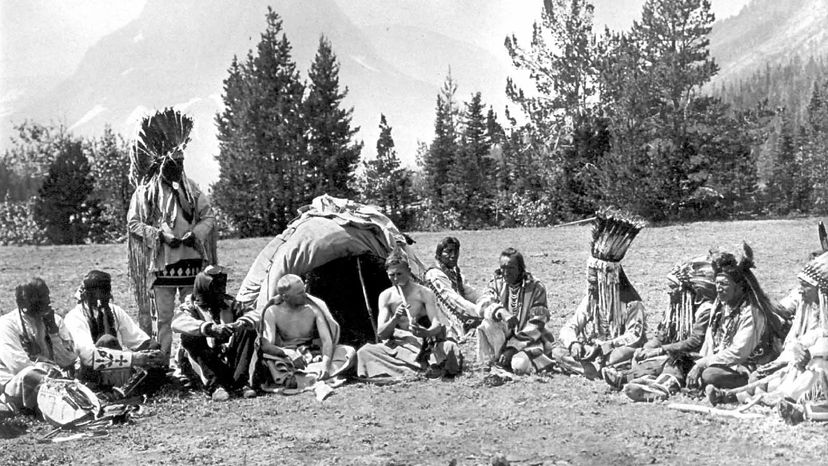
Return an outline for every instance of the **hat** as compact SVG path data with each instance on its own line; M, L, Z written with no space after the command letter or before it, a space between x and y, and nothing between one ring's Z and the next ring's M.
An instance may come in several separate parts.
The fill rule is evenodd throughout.
M715 291L715 276L712 265L708 258L703 256L701 256L676 263L667 276L668 280L680 287L690 287L697 291L706 290L711 291Z
M827 252L820 255L809 262L798 275L798 278L803 281L824 290L828 290L828 252Z
M292 274L286 274L279 279L276 286L277 293L284 298L290 296L301 296L305 294L305 284L299 276Z

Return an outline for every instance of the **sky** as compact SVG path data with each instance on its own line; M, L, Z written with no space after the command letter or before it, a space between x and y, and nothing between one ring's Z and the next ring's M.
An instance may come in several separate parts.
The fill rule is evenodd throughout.
M120 28L139 15L147 0L0 0L0 79L23 74L32 69L57 75L69 76L87 49L102 37ZM433 29L452 37L465 28L455 27L466 15L485 14L490 16L492 29L521 31L535 18L539 16L541 2L537 0L511 0L507 2L481 2L484 6L469 13L467 3L448 0L381 0L338 0L338 3L356 24L378 24L403 19L413 25ZM639 13L644 0L593 0L596 10L596 25L606 25L613 29L627 28ZM719 20L737 13L751 0L712 0L713 10ZM462 37L490 48L502 45L503 34L481 31L473 37ZM60 41L60 47L64 52L58 56L47 52L55 46L55 41ZM417 15L425 3L431 10L430 15ZM57 35L50 31L61 31Z

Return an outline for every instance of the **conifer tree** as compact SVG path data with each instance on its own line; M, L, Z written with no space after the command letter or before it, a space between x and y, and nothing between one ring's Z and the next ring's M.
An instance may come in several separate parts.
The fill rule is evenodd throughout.
M291 55L292 48L282 29L282 21L270 7L266 16L266 28L254 53L250 50L243 64L234 58L224 82L224 110L215 117L218 129L220 177L213 187L214 202L238 229L241 236L257 236L279 233L295 215L298 207L307 203L311 194L307 184L305 127L302 114L302 100L304 88Z
M634 24L632 33L642 52L647 90L652 96L653 105L647 120L650 127L650 157L653 168L652 179L656 181L653 194L653 209L648 214L657 216L660 211L676 216L682 201L703 184L703 179L693 176L705 168L699 156L699 144L704 131L714 130L705 119L709 115L695 103L702 99L701 88L718 72L718 67L710 56L708 38L714 19L708 0L649 0L644 4L641 21Z
M435 122L435 136L423 160L426 194L431 202L431 210L439 212L444 211L447 207L447 196L453 189L450 185L449 174L459 148L458 135L458 116L459 112L455 98L457 85L449 72L437 98Z
M58 147L57 155L49 167L42 185L39 190L34 213L35 220L45 231L47 237L53 244L75 244L82 243L86 235L86 229L83 223L83 217L87 210L87 201L94 187L90 174L90 167L84 153L82 141L77 139L65 138Z
M783 113L781 119L775 150L776 155L770 179L768 183L770 199L777 213L786 214L796 208L796 201L797 179L800 170L796 158L796 138L794 125L790 115Z
M308 148L308 166L313 196L325 193L340 197L351 197L354 193L352 186L354 171L358 165L362 144L351 141L359 128L351 126L353 108L347 109L341 108L349 89L340 90L339 79L339 65L329 42L323 35L320 39L315 59L309 71L308 95L304 103L304 111L308 132L307 140Z
M459 214L464 227L480 227L487 224L494 194L489 189L488 177L491 170L491 161L489 154L491 147L491 143L487 133L487 122L483 113L484 109L480 92L473 94L471 101L466 104L466 109L462 116L462 124L460 138L460 148L455 153L453 163L449 170L449 184L452 188L446 199L447 205Z
M391 134L392 128L387 122L385 115L381 114L379 126L380 132L376 145L377 159L363 161L364 173L361 184L362 197L366 202L378 205L395 224L399 229L405 229L409 226L412 219L412 213L410 204L413 200L411 172L402 167L396 153L394 141Z
M571 195L571 179L580 179L582 171L595 164L593 160L583 159L580 151L572 150L577 126L584 120L583 115L592 111L599 84L596 65L599 54L593 28L593 6L585 0L544 0L540 21L534 24L530 43L526 46L520 45L514 36L506 37L505 45L516 69L525 71L532 80L533 92L526 92L510 78L507 82L507 96L521 108L530 122L520 129L522 143L520 151L509 154L522 160L516 161L521 171L530 172L533 179L526 184L537 186L532 189L518 189L517 194L523 202L539 201L539 196L554 191L565 199ZM555 202L554 209L565 212L578 201Z

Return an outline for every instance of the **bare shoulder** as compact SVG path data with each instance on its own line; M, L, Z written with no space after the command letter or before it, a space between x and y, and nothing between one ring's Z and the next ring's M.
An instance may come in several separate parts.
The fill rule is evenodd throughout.
M434 297L434 294L429 288L418 283L415 283L415 291L417 294L417 296L424 300Z
M393 289L394 288L391 287L387 288L381 292L378 299L381 301L387 301L390 299Z

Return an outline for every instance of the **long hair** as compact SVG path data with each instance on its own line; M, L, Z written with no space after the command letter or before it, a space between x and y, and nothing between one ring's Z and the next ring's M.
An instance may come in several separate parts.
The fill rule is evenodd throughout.
M783 307L775 300L769 297L761 287L752 271L755 266L752 248L746 242L742 242L742 250L738 255L724 250L720 248L711 250L709 258L715 275L724 274L731 278L746 289L748 300L761 311L773 333L777 338L784 339L791 325L785 317L787 313Z

